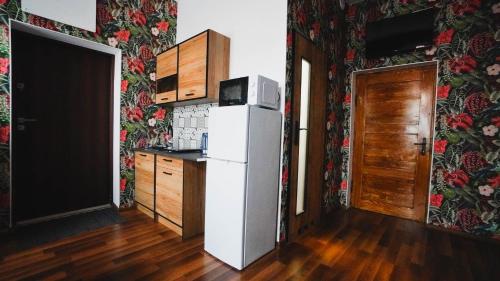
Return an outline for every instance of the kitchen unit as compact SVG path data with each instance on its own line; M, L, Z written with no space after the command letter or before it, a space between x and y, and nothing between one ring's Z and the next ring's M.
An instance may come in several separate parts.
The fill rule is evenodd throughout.
M222 261L235 268L240 270L275 248L278 198L281 121L281 112L250 105L236 105L232 106L209 108L209 127L207 173L206 206L205 215L205 250Z
M157 87L159 91L155 96L155 100L156 104L159 104L176 101L177 89L177 78L178 56L178 46L175 46L163 53L157 56L157 67L156 71Z
M183 105L193 103L205 103L217 101L219 90L219 82L228 78L229 72L229 51L230 39L212 30L207 30L171 48L157 57L157 70L156 74L157 86L157 91L155 102L159 104L182 102L175 105Z
M251 75L253 76L248 76L226 80L220 82L219 101L220 106L240 105L249 104L276 110L279 110L280 104L280 91L278 82L260 75Z
M200 153L172 153L151 149L139 149L135 151L136 198L137 208L160 223L166 226L178 234L184 239L192 237L204 232L205 172L205 165L204 160Z
M135 200L137 204L137 208L149 216L154 218L154 192L155 183L154 185L155 173L155 154L143 152L135 152Z

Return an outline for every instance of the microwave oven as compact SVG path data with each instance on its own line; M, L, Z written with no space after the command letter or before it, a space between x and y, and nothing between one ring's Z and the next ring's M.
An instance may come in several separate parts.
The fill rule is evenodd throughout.
M249 76L226 80L220 82L219 95L219 106L243 105L246 104L259 106L272 109L279 110L280 106L280 91L278 82L260 75L256 75L254 76Z

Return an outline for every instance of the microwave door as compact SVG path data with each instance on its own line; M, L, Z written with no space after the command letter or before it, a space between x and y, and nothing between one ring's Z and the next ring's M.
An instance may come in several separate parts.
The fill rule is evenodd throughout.
M278 85L275 81L270 81L267 79L263 77L258 77L263 80L259 84L261 94L257 96L258 100L258 104L262 105L262 106L274 109L279 109L279 104L280 100Z
M242 105L247 103L248 87L248 78L236 78L238 79L233 79L220 82L219 99L219 106L238 105Z

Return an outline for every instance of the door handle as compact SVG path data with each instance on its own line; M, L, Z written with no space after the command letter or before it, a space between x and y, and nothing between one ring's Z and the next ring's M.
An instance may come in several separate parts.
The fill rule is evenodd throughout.
M427 142L427 138L424 137L422 140L422 142L418 143L414 143L414 145L418 145L421 146L420 151L421 155L425 155L426 153Z
M37 122L38 120L34 118L28 118L20 117L17 119L18 123L24 123L33 122Z
M34 118L30 118L18 117L17 120L17 130L20 131L24 131L26 130L26 126L25 123L34 123L38 121L38 120Z
M300 136L300 131L303 130L307 130L307 128L300 128L300 124L299 121L295 121L293 131L294 129L294 134L293 139L294 137L294 143L295 145L299 144Z

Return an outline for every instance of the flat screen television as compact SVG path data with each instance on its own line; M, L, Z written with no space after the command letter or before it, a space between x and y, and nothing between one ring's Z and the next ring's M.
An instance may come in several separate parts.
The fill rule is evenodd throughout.
M434 32L434 27L435 9L427 9L421 11L373 22L367 24L366 37L366 57L370 59L384 57L413 51L415 50L427 48L433 44Z

